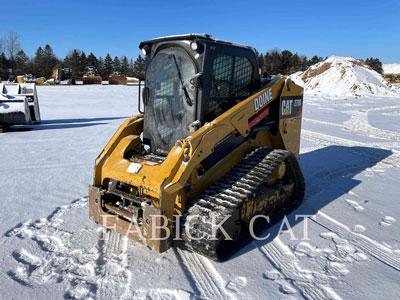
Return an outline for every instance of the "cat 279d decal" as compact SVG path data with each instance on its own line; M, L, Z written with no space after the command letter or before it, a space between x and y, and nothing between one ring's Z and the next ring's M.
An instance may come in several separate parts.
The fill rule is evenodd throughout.
M300 117L302 112L303 98L304 97L282 97L281 105L280 110L281 119L287 119L291 118Z

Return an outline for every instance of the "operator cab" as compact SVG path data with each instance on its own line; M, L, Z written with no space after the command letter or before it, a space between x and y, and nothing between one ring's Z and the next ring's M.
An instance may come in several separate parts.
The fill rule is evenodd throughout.
M260 88L260 80L257 56L254 48L229 42L218 40L207 34L187 34L182 35L159 38L143 42L139 46L146 58L146 72L145 87L143 91L144 117L143 143L149 145L151 153L166 156L178 139L182 139L188 136L207 122L211 121L241 101L245 99Z

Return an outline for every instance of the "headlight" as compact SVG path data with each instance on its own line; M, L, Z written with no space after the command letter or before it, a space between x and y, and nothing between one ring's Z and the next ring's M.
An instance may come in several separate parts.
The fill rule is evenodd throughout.
M190 45L190 46L193 51L197 51L199 47L198 43L196 42L192 42Z

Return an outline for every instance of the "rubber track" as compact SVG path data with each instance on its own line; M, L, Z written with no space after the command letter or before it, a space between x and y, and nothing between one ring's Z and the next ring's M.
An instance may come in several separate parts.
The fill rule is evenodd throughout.
M208 188L195 200L191 204L183 215L181 222L181 227L182 236L185 246L189 249L217 261L221 260L217 252L217 241L211 239L212 235L212 217L218 224L228 215L238 215L244 200L255 195L258 189L281 163L285 161L296 178L296 187L295 202L300 204L304 197L304 179L296 158L293 153L283 150L260 147L249 154L216 183ZM186 235L186 230L191 234Z

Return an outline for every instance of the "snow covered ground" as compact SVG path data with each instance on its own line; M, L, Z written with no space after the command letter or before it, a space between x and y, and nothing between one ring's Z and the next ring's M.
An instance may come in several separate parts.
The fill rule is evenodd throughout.
M400 64L398 63L395 63L391 64L384 64L382 65L384 73L386 74L389 73L399 74L400 72Z
M306 198L300 208L289 216L295 239L288 233L277 235L280 223L270 228L271 238L266 241L253 242L227 262L219 264L193 253L175 249L159 254L112 232L105 233L88 219L88 186L91 182L95 157L125 118L137 112L136 86L41 86L38 91L43 121L41 125L0 135L0 196L2 208L0 219L0 299L288 299L400 299L400 207L399 190L400 168L400 97L364 98L343 100L306 96L305 100L300 162L306 179L307 187ZM294 214L313 214L315 219L308 221L308 240L302 240L305 226L303 219L294 220Z

